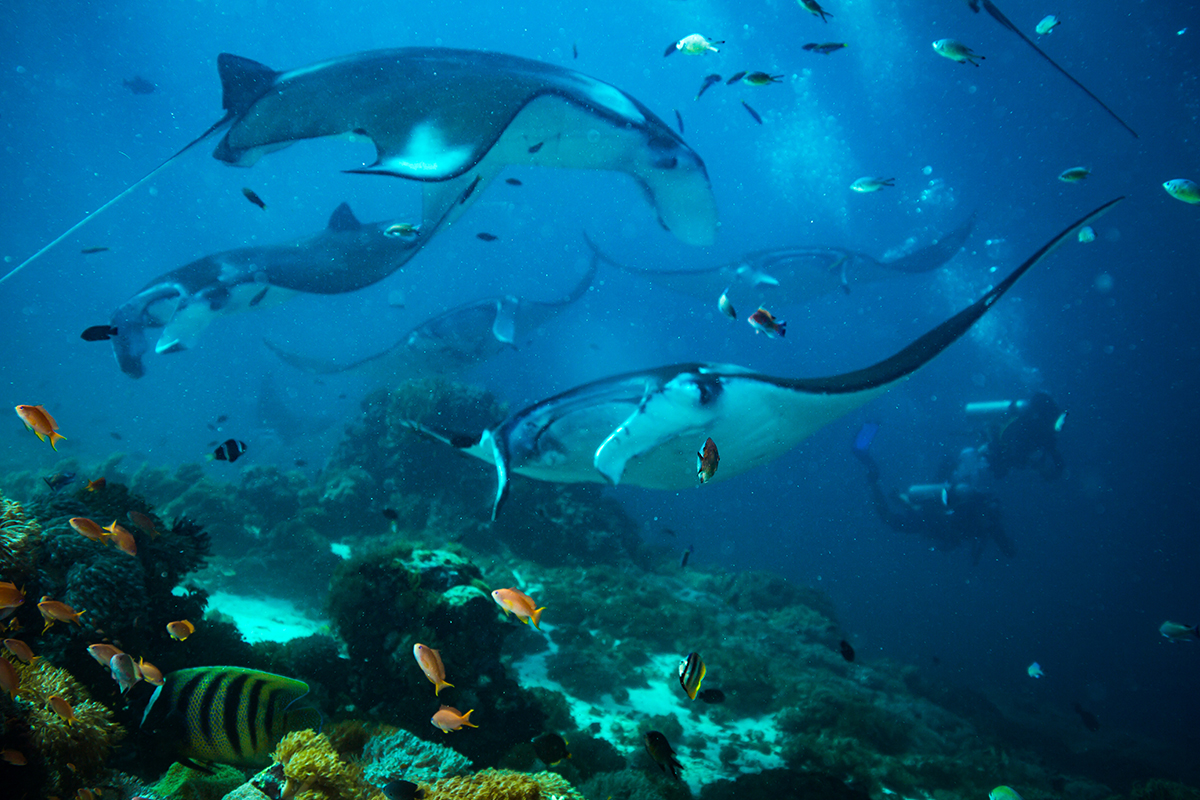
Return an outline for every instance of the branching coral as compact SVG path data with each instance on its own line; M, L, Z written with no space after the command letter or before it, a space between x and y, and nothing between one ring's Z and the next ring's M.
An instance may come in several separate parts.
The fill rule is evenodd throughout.
M93 700L85 689L65 670L41 660L29 666L19 662L14 664L20 679L19 696L13 703L13 715L20 720L24 729L23 737L28 742L27 757L39 757L47 768L49 793L74 794L75 790L98 776L113 746L124 734L124 730L112 720L112 713L103 705ZM70 724L50 707L50 699L54 694L66 700L73 709L74 719Z
M532 774L494 769L486 769L476 774L441 779L426 791L424 800L583 800L583 796L563 777L551 772L541 772Z

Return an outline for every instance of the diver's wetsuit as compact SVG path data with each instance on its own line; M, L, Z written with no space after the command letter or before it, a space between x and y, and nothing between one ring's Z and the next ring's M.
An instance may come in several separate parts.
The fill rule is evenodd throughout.
M966 543L970 544L973 564L978 564L988 541L993 541L1004 556L1012 559L1017 553L1015 545L1005 532L998 498L993 493L975 490L961 484L948 486L946 505L940 498L923 500L904 499L899 492L893 492L890 499L882 489L877 468L872 469L868 466L868 482L873 507L880 520L895 531L918 534L930 539L939 550L952 550Z
M1023 409L1013 411L1002 421L988 430L986 447L989 466L996 478L1002 478L1012 469L1036 469L1046 481L1058 478L1065 469L1065 461L1057 446L1056 428L1062 412L1050 395L1039 391L1033 395Z

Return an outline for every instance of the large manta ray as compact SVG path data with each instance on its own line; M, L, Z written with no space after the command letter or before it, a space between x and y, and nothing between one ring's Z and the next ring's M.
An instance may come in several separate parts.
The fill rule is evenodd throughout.
M536 301L509 295L480 299L443 312L419 324L388 349L350 363L344 363L305 356L287 351L267 340L265 345L287 364L307 372L318 374L332 374L374 366L393 380L397 375L428 373L454 373L490 359L507 349L516 348L516 341L563 311L586 293L597 270L598 258L594 254L588 271L565 297L555 301Z
M866 254L836 247L795 246L752 252L731 263L699 269L677 270L639 268L622 264L600 250L588 239L588 245L605 261L630 274L647 280L656 285L714 303L725 293L735 305L746 299L756 303L767 301L777 305L799 304L835 291L850 292L853 286L893 278L900 275L929 272L942 266L958 253L973 229L973 215L955 230L929 245L893 261L882 262Z
M978 13L981 5L997 22L1020 38L1058 71L1098 104L1117 122L1136 138L1140 138L1136 132L1097 96L1088 89L1059 65L1000 11L996 5L989 0L968 0L968 4L973 12Z
M240 248L211 254L155 278L115 310L105 337L110 337L120 370L134 379L144 376L143 357L148 350L147 329L163 329L153 350L157 353L176 352L191 347L202 330L218 316L279 304L298 293L335 294L351 292L373 284L392 274L421 250L427 239L420 236L395 236L386 233L392 222L360 223L346 202L335 208L325 229L314 237L275 245Z
M713 480L726 480L781 456L821 427L870 401L913 373L957 340L1030 269L1068 238L1124 198L1117 198L1096 209L1055 237L977 301L887 359L864 369L823 378L779 378L731 365L688 363L635 372L588 383L525 408L478 436L446 435L412 421L410 426L495 465L499 480L491 517L495 517L508 493L510 473L558 483L594 482L673 490L697 485L696 451L710 436L720 449L720 467Z
M377 159L372 165L349 172L397 176L424 182L422 234L427 238L462 214L507 164L622 171L636 179L657 211L660 223L687 244L706 245L714 241L717 225L715 200L703 160L667 125L639 101L618 88L572 70L511 55L479 51L413 47L353 54L281 73L249 59L226 53L217 56L225 116L161 165L0 278L0 284L193 147L227 126L213 156L232 165L251 166L263 155L304 139L350 134L368 138L376 145Z

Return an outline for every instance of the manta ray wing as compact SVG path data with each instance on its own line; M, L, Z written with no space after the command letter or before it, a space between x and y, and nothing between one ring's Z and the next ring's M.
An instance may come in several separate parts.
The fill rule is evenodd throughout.
M507 496L510 473L553 482L618 482L649 488L677 489L695 483L694 454L705 436L712 436L722 451L721 467L714 479L728 479L769 461L790 450L821 427L870 401L933 359L967 332L1025 273L1076 232L1123 199L1117 197L1066 228L977 301L888 358L870 367L824 378L777 378L726 365L686 364L626 374L585 384L520 411L478 437L442 437L468 452L496 464L498 480L493 519Z
M736 305L747 299L779 305L801 304L835 291L849 292L854 285L890 279L905 273L911 274L929 272L942 266L957 254L972 231L975 218L973 214L960 226L931 244L894 261L883 263L866 254L835 247L811 246L792 246L752 252L733 262L707 268L684 270L651 269L624 265L601 250L588 238L588 244L600 259L627 273L647 280L657 285L713 304L725 292Z
M581 298L590 287L597 270L597 258L593 256L588 270L565 296L553 301L538 301L508 296L487 298L450 309L423 322L409 331L389 348L350 363L307 356L288 351L267 340L263 343L284 362L300 370L316 374L335 374L374 365L392 381L396 376L421 372L450 373L460 371L487 360L514 346L520 337L534 331Z
M377 161L365 168L351 171L389 175L429 182L455 182L449 187L430 188L424 195L424 220L451 224L507 163L624 171L645 187L665 226L688 244L711 244L717 225L715 202L703 162L674 131L638 101L617 88L571 70L506 54L436 48L404 48L351 55L283 73L223 53L222 82L248 83L254 88L239 95L243 106L246 94L262 90L250 106L238 112L213 156L228 163L249 166L266 153L302 139L352 133L367 137L376 145ZM258 77L248 81L241 78L243 68ZM263 88L261 77L273 74L272 82Z

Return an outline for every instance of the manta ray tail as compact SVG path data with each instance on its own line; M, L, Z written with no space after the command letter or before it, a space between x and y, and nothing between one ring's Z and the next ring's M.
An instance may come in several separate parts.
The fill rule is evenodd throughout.
M983 6L991 16L1003 26L1016 34L1057 70L1098 104L1117 122L1136 138L1140 138L1138 134L1099 98L1058 64L1004 15L990 0L982 0ZM978 12L978 5L973 2L971 6L974 11Z
M241 81L226 83L226 66L223 61L228 54L222 54L218 59L218 68L225 86L224 101L225 115L201 134L135 182L24 260L0 279L2 284L112 206L127 196L197 145L209 138L250 106L254 100L245 101L251 86L256 85L253 78L248 77ZM253 64L257 63L244 59L239 60ZM235 56L227 56L231 59L240 59ZM265 91L263 86L259 94ZM271 72L273 81L275 73Z
M781 384L826 394L839 394L859 392L893 383L904 378L926 364L964 334L976 322L1030 269L1040 262L1083 227L1089 224L1125 198L1120 196L1104 204L1078 220L1048 242L1004 279L971 305L925 334L896 354L872 366L859 370L827 378L783 380Z

